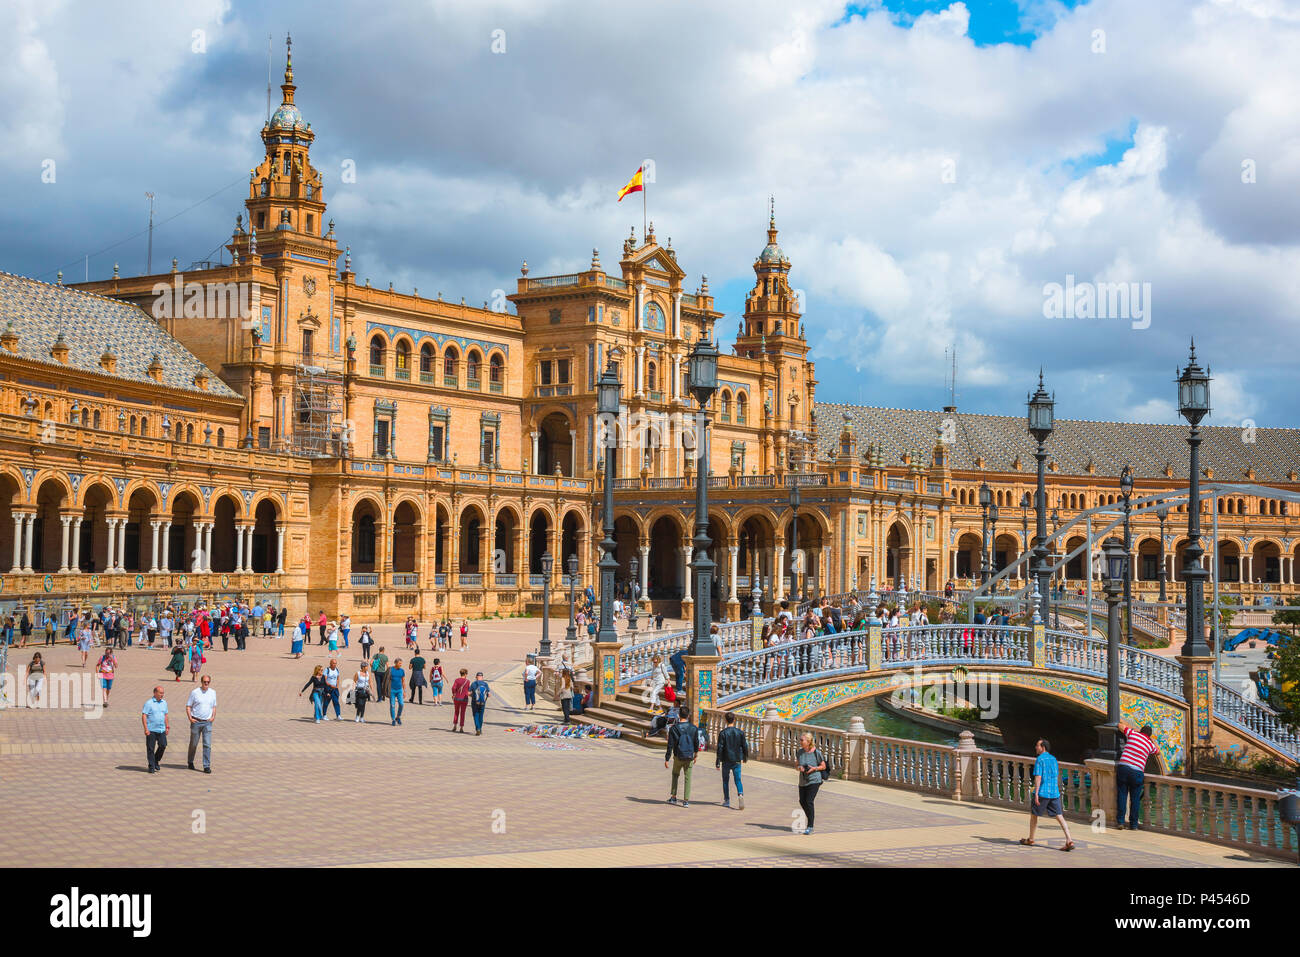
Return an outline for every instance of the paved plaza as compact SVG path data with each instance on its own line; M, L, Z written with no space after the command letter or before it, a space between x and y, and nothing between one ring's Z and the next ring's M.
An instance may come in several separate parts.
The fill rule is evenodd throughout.
M1073 824L1077 850L1064 855L1055 824L1040 830L1041 846L1026 849L1015 842L1027 832L1025 814L846 781L831 782L817 798L817 833L808 837L790 831L798 806L794 770L752 762L745 767L747 810L724 810L711 752L700 760L689 810L665 805L669 781L659 753L623 741L540 741L509 729L558 718L558 709L540 706L535 715L523 713L520 674L524 654L535 647L540 628L536 619L473 622L469 651L439 654L452 676L461 667L484 671L494 690L482 738L449 732L451 708L407 704L404 726L390 726L387 705L370 702L365 726L356 725L349 705L341 722L312 722L309 698L296 696L315 664L328 660L323 649L312 644L302 660L290 659L287 640L250 638L247 652L210 650L206 668L219 695L211 776L187 770L184 701L193 685L164 671L168 653L131 648L119 653L120 671L109 706L97 720L74 711L11 710L0 714L0 802L22 818L0 851L2 866L636 866L701 865L1156 867L1276 866L1283 863L1215 845L1145 832L1093 833L1085 824ZM172 732L161 774L147 775L139 710L154 684L163 684L172 709ZM64 643L49 654L50 671L80 671L80 654ZM375 629L390 657L406 657L396 624ZM351 676L361 656L356 642L339 658L343 676ZM30 659L30 648L11 651L11 668ZM563 635L563 621L555 621L551 635Z

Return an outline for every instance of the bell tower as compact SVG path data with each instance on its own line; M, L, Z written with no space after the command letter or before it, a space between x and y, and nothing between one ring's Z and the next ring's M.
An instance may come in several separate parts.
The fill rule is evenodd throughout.
M320 174L311 164L308 152L315 136L294 101L295 91L291 52L291 37L286 36L287 55L281 102L261 132L266 152L262 163L250 172L249 195L246 201L250 225L257 231L260 240L271 240L274 233L281 230L318 237L322 234L325 205Z
M746 299L741 330L736 343L736 351L741 355L758 357L760 353L768 355L806 355L808 348L800 327L800 305L788 282L791 263L778 244L774 212L774 200L770 198L767 243L754 263L756 282Z

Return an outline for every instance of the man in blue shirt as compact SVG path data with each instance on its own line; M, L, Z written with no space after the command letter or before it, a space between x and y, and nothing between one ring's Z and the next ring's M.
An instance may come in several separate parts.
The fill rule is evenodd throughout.
M1058 762L1050 752L1050 742L1044 738L1036 742L1035 749L1037 756L1033 769L1033 786L1031 796L1031 809L1029 837L1020 839L1020 845L1033 846L1038 817L1054 817L1064 831L1066 842L1061 850L1070 851L1075 847L1062 811L1060 786L1060 774Z
M475 681L469 686L470 703L474 724L476 728L476 735L481 735L485 709L487 701L490 696L490 688L484 680L483 672L477 672Z
M164 689L157 685L153 690L153 697L146 700L142 709L142 724L146 739L146 751L149 773L155 773L159 770L162 757L167 745L167 734L169 727L168 706L164 698Z

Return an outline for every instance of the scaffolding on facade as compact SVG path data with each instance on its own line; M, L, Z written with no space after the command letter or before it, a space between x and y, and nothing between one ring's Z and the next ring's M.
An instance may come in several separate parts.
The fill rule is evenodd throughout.
M295 374L291 431L291 447L293 454L307 457L320 458L336 457L342 454L344 444L347 439L343 417L343 379L341 366L337 360L326 357L307 354L300 357Z

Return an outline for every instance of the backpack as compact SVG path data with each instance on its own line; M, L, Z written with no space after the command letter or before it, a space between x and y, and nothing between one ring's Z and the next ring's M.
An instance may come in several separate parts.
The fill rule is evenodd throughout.
M677 733L674 746L675 756L683 760L689 760L695 757L699 731L687 721L683 720L674 725ZM695 732L694 736L690 732Z
M828 761L820 750L816 749L814 752L814 757L818 763L825 763L826 767L823 771L819 772L822 777L822 783L823 785L829 782L831 777L831 770Z

